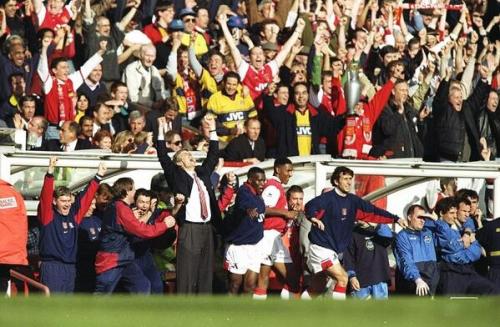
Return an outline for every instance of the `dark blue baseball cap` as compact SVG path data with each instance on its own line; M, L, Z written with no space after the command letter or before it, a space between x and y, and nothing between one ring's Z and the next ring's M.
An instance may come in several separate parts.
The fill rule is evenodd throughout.
M185 27L183 21L180 19L175 19L169 24L168 29L170 31L184 31Z
M230 16L228 20L227 24L229 28L235 28L244 29L245 27L245 25L241 17L239 16Z

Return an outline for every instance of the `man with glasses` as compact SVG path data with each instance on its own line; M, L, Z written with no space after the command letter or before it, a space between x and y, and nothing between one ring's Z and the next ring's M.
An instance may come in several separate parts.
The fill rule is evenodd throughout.
M184 33L181 38L181 43L186 46L190 45L191 34L196 32L196 38L194 43L195 53L197 57L201 57L203 55L208 52L208 48L207 43L203 35L198 32L196 28L196 12L189 8L185 8L181 10L179 15L182 20L184 24Z

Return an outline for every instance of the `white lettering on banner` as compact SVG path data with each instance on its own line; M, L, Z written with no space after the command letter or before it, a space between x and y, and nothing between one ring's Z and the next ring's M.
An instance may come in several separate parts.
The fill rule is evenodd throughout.
M226 121L237 121L244 120L245 118L245 116L243 112L230 112L232 113L228 113L227 116Z
M296 130L297 131L297 135L312 135L311 131L311 127L299 126L298 126Z
M15 197L9 197L7 198L0 198L0 209L5 209L16 208L18 205Z

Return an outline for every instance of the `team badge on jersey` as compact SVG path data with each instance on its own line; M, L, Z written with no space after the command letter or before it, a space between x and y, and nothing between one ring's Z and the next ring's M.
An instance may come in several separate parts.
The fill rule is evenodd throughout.
M429 235L425 235L424 237L424 241L426 244L430 244L432 241L432 237Z
M369 239L365 239L365 246L367 250L372 251L374 250L374 245L371 239L367 238Z

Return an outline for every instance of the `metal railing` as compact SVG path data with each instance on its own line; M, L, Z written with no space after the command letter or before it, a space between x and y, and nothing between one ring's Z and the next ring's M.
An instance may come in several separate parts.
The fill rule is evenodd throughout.
M23 282L24 288L23 292L25 297L29 296L29 287L27 286L31 286L43 292L46 297L50 297L50 292L49 288L45 285L38 282L12 269L11 268L10 273L11 278L16 279L22 282ZM15 292L10 292L11 297L14 293L15 296ZM12 280L11 282L11 289L12 287ZM20 290L17 290L17 294L18 292Z
M494 183L494 217L500 216L500 162L446 163L427 163L417 159L411 160L390 160L378 161L344 160L333 159L328 155L314 155L305 157L290 157L297 174L313 173L314 195L318 195L324 187L330 186L328 178L335 168L340 165L344 165L354 170L357 175L378 175L388 177L394 176L403 177L427 177L436 178L447 177L493 179ZM0 178L10 182L13 172L34 167L47 167L49 156L55 155L59 156L58 167L97 168L100 161L105 161L108 168L116 175L117 171L123 172L132 171L161 171L161 167L156 156L103 153L88 151L79 151L71 153L53 152L55 153L16 151L14 152L0 154ZM243 167L224 167L221 173L232 171L241 178L246 174L250 166ZM272 175L274 160L267 160L255 165L267 171L268 175ZM201 152L193 152L194 156L200 163L206 155Z

